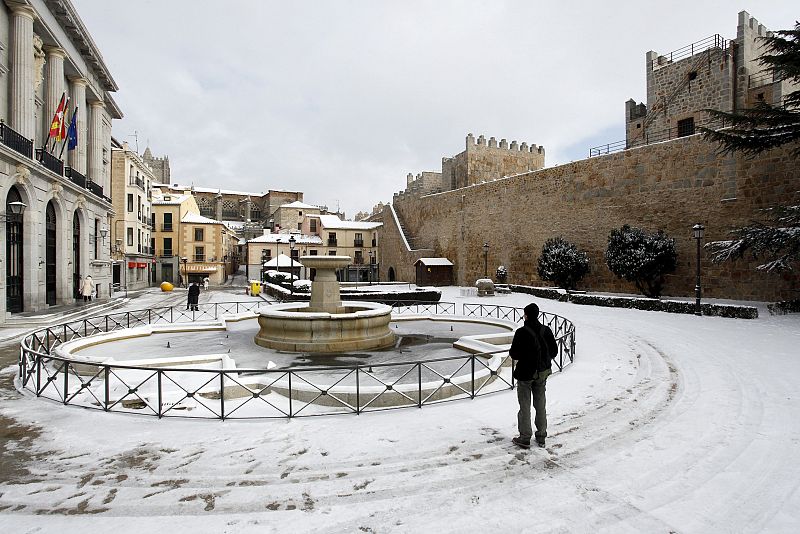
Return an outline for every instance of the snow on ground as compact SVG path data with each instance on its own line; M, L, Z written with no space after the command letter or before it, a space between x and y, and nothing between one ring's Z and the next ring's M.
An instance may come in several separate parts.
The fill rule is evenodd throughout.
M378 413L261 421L214 421L164 420L80 410L4 391L0 414L41 430L32 443L22 442L13 458L29 458L27 474L9 475L0 487L0 526L20 531L98 532L113 528L116 534L169 528L170 532L484 532L488 531L625 532L795 532L800 519L800 404L798 398L800 315L739 320L573 305L516 294L478 300L521 307L529 302L573 320L577 328L577 360L548 381L549 436L546 449L520 451L509 443L516 432L516 395L512 390L474 400ZM477 297L460 298L458 288L445 288L442 301L475 302ZM159 299L155 294L130 302L132 310ZM232 300L233 293L211 292L205 298Z

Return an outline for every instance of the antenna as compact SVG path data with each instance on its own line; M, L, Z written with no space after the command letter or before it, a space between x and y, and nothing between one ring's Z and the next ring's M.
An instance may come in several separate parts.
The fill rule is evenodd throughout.
M139 131L135 130L133 135L129 135L127 136L128 138L133 137L135 138L136 150L137 155L139 153L138 138L138 132Z

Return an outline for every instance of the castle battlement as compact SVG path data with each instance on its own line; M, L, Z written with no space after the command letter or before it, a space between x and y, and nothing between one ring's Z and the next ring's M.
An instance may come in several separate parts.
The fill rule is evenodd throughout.
M545 151L544 147L533 144L529 144L524 142L519 143L514 139L509 146L507 139L503 138L498 142L495 137L489 137L488 142L483 134L479 135L477 140L471 132L466 137L466 146L467 150L478 147L501 150L506 150L512 152L525 152L544 155Z
M760 24L758 20L745 11L741 11L738 15L737 37L741 37L744 35L745 31L749 29L755 36L762 37L770 36L773 34L762 24Z

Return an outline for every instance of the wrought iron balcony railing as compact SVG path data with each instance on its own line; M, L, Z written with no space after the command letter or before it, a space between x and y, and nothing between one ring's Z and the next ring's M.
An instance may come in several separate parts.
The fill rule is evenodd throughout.
M161 229L162 232L173 232L173 225L171 224L162 224Z
M65 169L65 176L71 181L80 187L85 189L86 187L87 180L85 176L71 167L67 166Z
M364 245L364 241L362 240L357 239L355 240L354 241L354 247L363 247Z
M33 141L24 137L4 123L0 123L0 142L8 147L33 160Z
M36 160L49 170L61 176L64 174L64 165L63 161L42 148L35 150Z

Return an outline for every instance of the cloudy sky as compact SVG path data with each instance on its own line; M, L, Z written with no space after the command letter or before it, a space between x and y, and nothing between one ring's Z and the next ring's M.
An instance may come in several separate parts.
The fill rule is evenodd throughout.
M136 133L140 153L148 144L155 155L169 155L174 182L257 192L273 189L304 190L306 202L342 208L350 217L404 188L406 173L441 169L441 158L462 152L467 132L545 145L547 167L586 157L591 146L624 139L624 100L645 98L644 66L646 50L668 52L716 33L735 38L738 12L744 8L770 29L788 28L800 17L795 0L742 3L725 1L617 2L462 0L401 1L131 0L73 0L120 88L114 97L126 117L114 125L114 137L134 145Z

